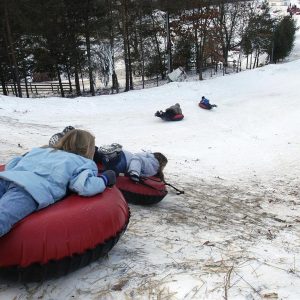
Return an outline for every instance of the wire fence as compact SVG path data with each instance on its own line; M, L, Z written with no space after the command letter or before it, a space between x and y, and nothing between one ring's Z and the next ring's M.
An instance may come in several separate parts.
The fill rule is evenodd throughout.
M57 82L30 83L21 83L20 86L22 92L22 96L30 98L41 97L62 96L62 90L65 97L76 97L76 87L74 83L62 82L61 85ZM187 72L188 77L200 79L200 72L202 79L206 79L222 75L224 76L242 71L241 66L241 62L238 63L234 60L228 62L226 66L222 63L216 63L205 66L197 70L193 68ZM154 78L147 78L142 82L141 78L135 78L134 85L134 89L140 89L163 85L169 81L166 79L162 80L159 75ZM19 96L17 85L12 83L6 83L5 86L6 94L9 96ZM112 88L106 87L107 88L100 87L102 88L95 88L97 95L101 95L110 94L114 92ZM82 95L87 96L89 95L89 91L84 89L83 86ZM0 89L0 94L4 94L3 89ZM120 93L122 90L122 83L120 86Z
M54 83L50 82L52 83L21 83L20 86L22 93L23 97L40 97L55 96L59 96L62 94L61 87L62 87L64 95L74 95L75 91L75 85L67 83L62 83L60 87L60 83ZM18 95L18 88L16 84L11 83L7 83L6 85L5 83L6 92L8 96L13 95ZM2 95L3 94L3 90L1 90Z

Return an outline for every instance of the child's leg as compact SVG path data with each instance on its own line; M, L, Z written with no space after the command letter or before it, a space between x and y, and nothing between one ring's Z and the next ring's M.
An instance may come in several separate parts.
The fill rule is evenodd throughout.
M130 174L128 175L134 175L139 177L140 176L142 163L140 158L136 156L133 156L133 157L130 162L128 169L128 171L126 171Z
M0 179L0 198L5 194L7 190L10 183L10 182L1 178Z
M21 187L13 183L10 183L7 192L1 197L0 202L0 236L2 236L8 232L12 227L16 223L20 220L24 218L28 215L37 210L38 205L36 201L32 197L30 194Z

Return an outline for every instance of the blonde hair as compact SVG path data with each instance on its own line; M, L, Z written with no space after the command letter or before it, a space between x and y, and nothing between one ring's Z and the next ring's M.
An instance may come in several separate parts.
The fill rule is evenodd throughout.
M163 170L166 165L167 165L168 161L168 158L167 160L166 156L159 152L155 152L154 154L153 152L154 157L158 160L159 164L159 168L157 174L158 177L163 181L164 181L164 175Z
M77 129L73 129L65 134L54 146L52 146L54 149L61 150L72 153L82 156L86 158L93 159L94 154L95 150L95 138L90 132L83 130Z

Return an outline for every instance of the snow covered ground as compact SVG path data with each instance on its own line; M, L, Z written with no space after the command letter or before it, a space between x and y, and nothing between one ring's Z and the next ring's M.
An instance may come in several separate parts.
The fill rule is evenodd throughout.
M127 230L108 256L65 277L40 283L25 284L0 281L0 299L122 299L300 299L300 212L299 189L300 167L300 102L299 97L300 67L300 37L298 31L295 49L286 63L278 64L204 81L172 83L156 88L105 96L70 99L53 98L27 99L0 96L0 163L6 163L14 154L21 154L35 146L47 144L50 136L60 131L67 125L89 130L95 134L97 144L120 143L127 149L133 151L147 150L163 152L170 159L166 169L166 180L185 191L184 195L177 196L171 189L164 200L154 206L146 207L130 205L132 216ZM182 122L164 122L153 116L156 111L176 103L180 103L185 117ZM209 112L198 108L198 102L203 94L219 107Z

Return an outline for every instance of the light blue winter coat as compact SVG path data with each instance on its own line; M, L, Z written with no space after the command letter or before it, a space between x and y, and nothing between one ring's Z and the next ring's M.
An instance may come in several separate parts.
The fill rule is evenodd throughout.
M27 190L38 203L38 209L43 208L59 200L65 196L67 188L83 196L91 196L104 191L106 187L103 179L97 176L98 170L94 161L72 153L51 148L34 148L24 156L20 156L13 159L7 164L4 171L0 173L0 177L13 182Z
M131 172L136 174L139 176L153 176L157 174L159 169L159 163L157 159L155 158L153 153L148 152L132 153L127 151L123 151L123 152L125 156L127 165L127 169L126 171L127 173L131 173Z

